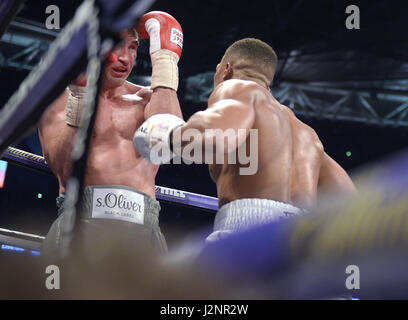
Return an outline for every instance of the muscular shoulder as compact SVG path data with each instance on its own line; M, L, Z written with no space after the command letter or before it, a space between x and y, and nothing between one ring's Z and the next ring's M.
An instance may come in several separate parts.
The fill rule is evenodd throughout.
M215 88L214 92L215 92L221 95L231 97L239 95L251 94L261 92L262 88L256 83L252 81L237 79L231 79L223 82Z
M153 92L150 88L151 87L142 86L134 84L128 81L126 81L125 83L126 93L127 91L127 96L132 96L132 95L136 97L142 98L145 100L150 101L151 96Z
M289 118L292 124L292 127L296 128L295 131L300 139L310 142L307 145L313 146L320 156L323 157L324 151L324 147L318 135L314 129L297 118L294 112L289 108L283 105L281 105L289 116Z
M65 89L61 94L53 103L49 105L45 112L44 112L40 121L40 127L46 123L51 123L55 121L59 121L63 120L65 121L66 106L68 98L69 92L68 94L68 89Z
M231 99L243 100L247 101L251 101L253 102L255 98L263 94L262 89L259 85L252 81L236 79L231 79L223 82L216 87L210 97L210 100Z

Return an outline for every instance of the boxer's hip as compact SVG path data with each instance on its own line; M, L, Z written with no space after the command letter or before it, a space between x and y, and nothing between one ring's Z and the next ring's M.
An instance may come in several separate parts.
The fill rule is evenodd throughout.
M82 219L106 219L116 221L123 221L143 225L147 227L154 227L158 226L158 221L160 209L160 205L158 201L149 195L127 186L111 185L104 185L102 186L88 186L84 187L83 195L81 201L78 216ZM64 205L65 195L63 192L57 199L58 216L64 211Z
M292 217L303 213L304 211L301 209L292 205L268 199L246 198L232 201L222 206L217 212L214 223L214 231L207 239L207 241L212 241L223 237L231 233L241 231L253 227L279 220Z
M78 230L74 233L75 241L86 245L92 242L92 246L99 246L98 241L101 241L100 245L103 246L103 242L117 239L121 239L121 243L127 243L130 250L136 250L141 240L147 240L152 245L152 249L161 252L167 252L167 246L163 235L159 226L159 217L160 205L157 200L148 195L130 187L113 185L107 186L86 186L76 216L78 220ZM51 227L43 244L43 251L48 255L57 255L60 248L66 240L62 232L65 212L64 209L65 195L61 194L57 199L58 217Z

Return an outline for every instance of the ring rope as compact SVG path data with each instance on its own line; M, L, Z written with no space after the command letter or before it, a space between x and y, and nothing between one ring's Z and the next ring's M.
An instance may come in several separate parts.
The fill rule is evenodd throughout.
M160 186L155 186L155 191L156 197L160 200L171 203L176 203L190 207L194 207L204 209L210 211L218 211L218 198L199 194ZM2 156L2 160L35 170L50 175L54 175L42 156L18 149L9 146Z

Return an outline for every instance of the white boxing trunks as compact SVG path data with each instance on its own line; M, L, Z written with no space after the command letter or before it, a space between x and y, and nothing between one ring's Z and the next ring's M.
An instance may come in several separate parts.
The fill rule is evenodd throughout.
M304 213L305 211L292 205L268 199L247 198L245 199L240 199L227 203L220 208L217 213L215 219L213 232L206 238L206 241L211 242L223 238L232 233L240 231L281 219L288 218Z

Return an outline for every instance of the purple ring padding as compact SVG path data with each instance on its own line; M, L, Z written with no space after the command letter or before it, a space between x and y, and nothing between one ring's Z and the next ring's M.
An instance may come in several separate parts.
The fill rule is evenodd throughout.
M0 38L7 28L8 25L14 17L19 8L24 1L25 0L1 0L0 3Z
M32 169L40 171L44 173L52 174L52 172L46 163L44 157L31 153L11 147L9 147L2 156L2 160L8 161L12 163L18 164Z
M84 24L74 33L66 44L62 47L57 49L58 53L44 70L36 69L31 75L38 73L38 79L34 82L27 78L5 106L0 114L0 143L3 149L5 145L11 143L11 138L21 134L22 124L26 122L30 115L40 108L45 109L46 106L40 106L55 89L56 83L60 83L70 72L81 56L87 49L87 32L88 25Z
M2 24L5 18L9 12L11 7L14 2L14 0L2 0L2 2L0 5L0 25Z
M79 73L83 71L84 63L81 63L81 57L84 57L87 51L87 30L89 22L84 18L87 13L85 8L81 5L72 21L64 29L60 34L46 55L42 67L38 67L27 77L0 112L0 152L3 152L7 147L15 142L20 138L39 120L42 113L45 109ZM105 10L106 17L100 17L106 24L111 25L116 22L125 25L130 22L141 12L133 12L132 9L145 5L151 4L153 0L144 0L135 2L131 0L119 0L115 1L107 0L98 0L99 7L117 9L127 5L134 4L129 8L132 12L121 17L113 16L111 12Z

